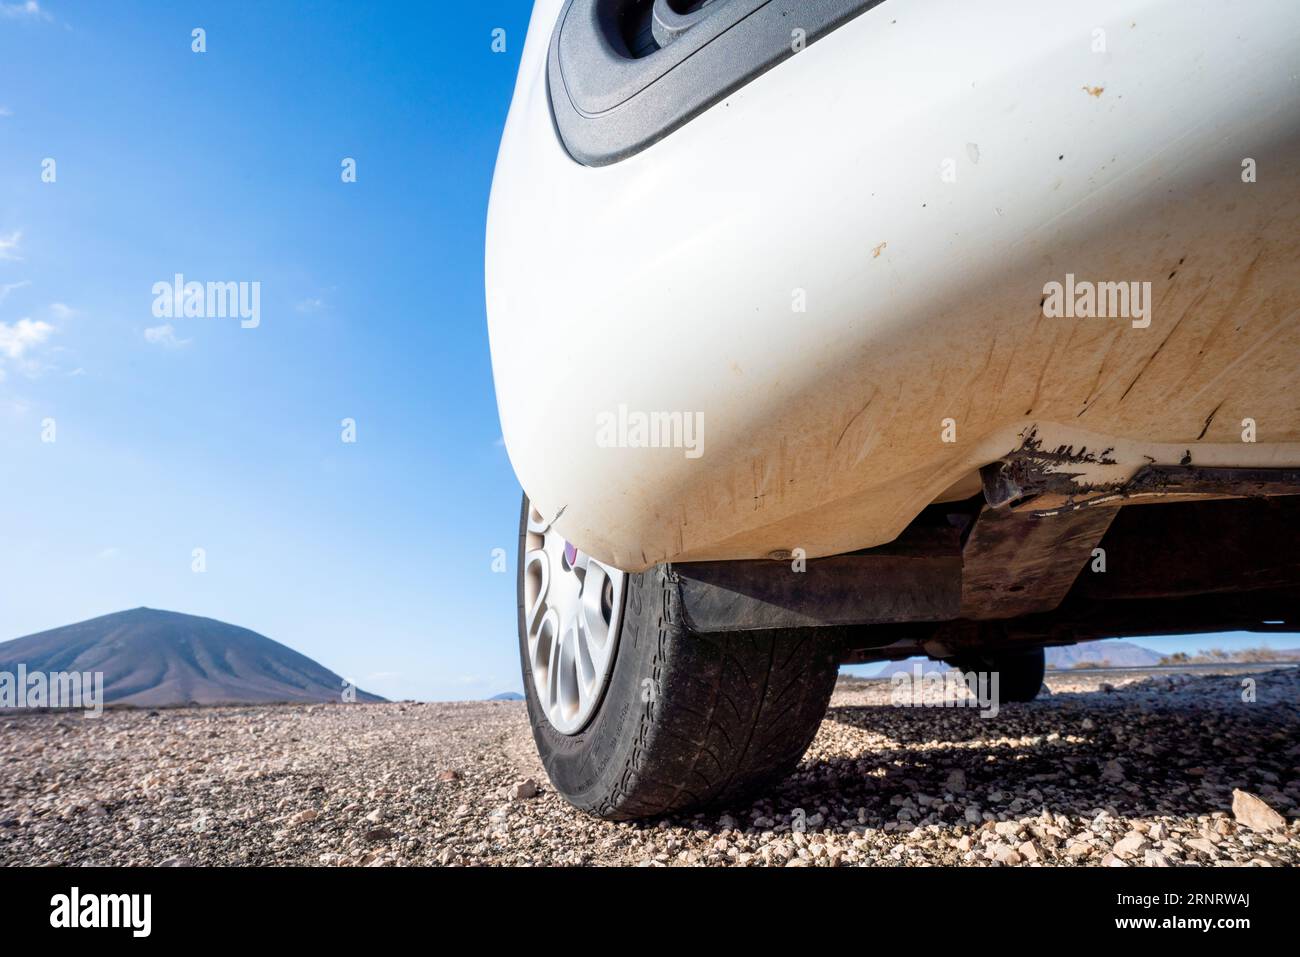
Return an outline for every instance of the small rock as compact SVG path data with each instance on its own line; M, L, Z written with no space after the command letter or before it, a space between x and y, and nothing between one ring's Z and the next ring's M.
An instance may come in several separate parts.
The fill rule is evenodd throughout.
M965 772L960 769L954 769L948 775L945 784L945 790L955 794L965 793L967 786L967 782Z
M1006 837L1017 837L1021 830L1021 826L1018 822L1014 821L1003 821L997 822L994 826L994 830L998 835Z
M1136 831L1131 831L1113 846L1113 853L1124 859L1134 856L1146 846L1147 842L1145 836Z
M461 775L457 770L448 769L440 772L437 777L437 781L446 783L461 780Z
M1256 795L1234 788L1233 795L1232 812L1238 823L1255 831L1263 833L1275 830L1284 830L1286 826L1286 819Z
M1022 863L1022 857L1018 852L1006 846L1001 846L994 851L995 859L1001 863L1008 866L1013 866Z
M366 841L371 843L383 841L391 839L394 835L392 831L383 827L377 827L365 831L363 836Z
M530 799L538 795L540 790L538 785L533 779L528 779L523 782L514 786L510 793L512 799L517 800Z

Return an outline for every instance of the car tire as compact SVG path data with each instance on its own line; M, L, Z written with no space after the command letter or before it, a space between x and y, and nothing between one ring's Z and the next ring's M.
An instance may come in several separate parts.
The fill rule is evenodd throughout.
M528 712L539 755L555 789L577 808L608 820L645 818L747 799L786 776L797 766L825 714L838 672L840 653L836 636L805 629L708 634L695 634L683 620L677 579L670 566L662 565L626 578L614 660L599 705L585 725L575 733L561 733L547 716L532 676L526 620L524 556L527 545L529 504L525 497L520 528L519 628L521 661Z
M999 673L998 697L1000 702L1016 702L1023 703L1033 701L1042 689L1045 673L1045 650L1040 648L1004 650L966 655L951 660L950 664L964 674L977 673Z

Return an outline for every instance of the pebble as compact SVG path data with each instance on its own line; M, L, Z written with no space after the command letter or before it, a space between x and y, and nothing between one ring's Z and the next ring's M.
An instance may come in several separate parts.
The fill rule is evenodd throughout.
M540 790L536 781L529 779L521 783L515 785L511 792L511 797L516 800L524 800L533 798L538 795Z
M1147 845L1147 838L1138 831L1131 831L1113 846L1113 853L1122 858L1126 859L1134 856Z
M1239 789L1233 789L1232 812L1237 822L1253 830L1264 833L1283 830L1286 826L1286 819L1256 795Z

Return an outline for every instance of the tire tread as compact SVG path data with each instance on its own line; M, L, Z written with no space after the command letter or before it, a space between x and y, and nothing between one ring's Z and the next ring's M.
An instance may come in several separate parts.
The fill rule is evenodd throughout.
M675 584L668 578L663 613L656 621L656 651L652 669L655 693L640 714L638 736L645 745L630 752L616 789L590 810L608 819L643 818L742 799L790 773L808 747L825 713L838 669L838 650L829 639L816 646L817 638L800 629L702 635L687 630L676 607ZM692 791L663 782L688 780L704 785Z

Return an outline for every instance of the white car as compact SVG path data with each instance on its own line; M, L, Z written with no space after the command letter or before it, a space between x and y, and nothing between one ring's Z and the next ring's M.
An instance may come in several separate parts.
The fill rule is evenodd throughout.
M486 291L493 367L505 444L526 495L520 525L519 639L529 713L551 782L576 806L608 818L640 817L744 797L794 768L823 717L839 664L925 655L999 677L1002 701L1029 701L1041 688L1044 646L1119 635L1294 628L1300 617L1300 388L1300 5L1291 0L883 0L537 0L495 173L488 223Z

